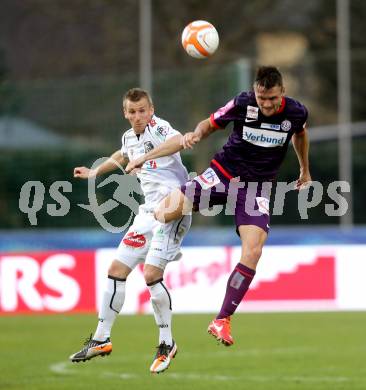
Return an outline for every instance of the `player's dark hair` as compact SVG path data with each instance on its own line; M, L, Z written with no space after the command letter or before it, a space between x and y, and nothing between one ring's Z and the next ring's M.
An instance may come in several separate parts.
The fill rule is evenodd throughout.
M271 66L260 66L257 70L255 78L255 85L263 87L266 89L270 89L276 86L280 86L283 87L283 81L282 76L280 72L277 67Z
M152 105L153 105L151 96L150 95L146 90L139 88L133 88L129 90L128 90L123 97L123 109L125 106L125 102L128 100L132 102L137 102L144 98L146 98L151 106Z

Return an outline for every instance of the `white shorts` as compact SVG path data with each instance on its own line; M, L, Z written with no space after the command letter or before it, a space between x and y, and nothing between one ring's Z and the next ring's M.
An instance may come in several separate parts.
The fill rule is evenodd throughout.
M152 212L146 212L140 209L140 212L135 218L133 223L123 238L117 250L117 259L132 269L139 263L143 263L153 265L164 270L168 262L177 260L181 257L180 252L181 242L191 226L191 215L186 215L179 219L165 224L158 222L154 217Z

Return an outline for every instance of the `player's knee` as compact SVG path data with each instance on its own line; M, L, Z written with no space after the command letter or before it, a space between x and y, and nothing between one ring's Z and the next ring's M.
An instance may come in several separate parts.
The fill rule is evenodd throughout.
M251 249L251 256L255 261L259 261L260 258L262 254L262 248L261 246L257 246Z
M145 268L143 274L144 272L144 278L147 285L150 285L162 279L162 274L160 270L156 270L149 267L150 268Z
M257 246L250 248L247 254L247 260L251 262L254 267L254 265L256 266L261 256L262 252L262 247L258 246Z
M158 222L162 223L166 223L166 220L164 211L159 208L158 209L154 211L154 217Z
M247 248L242 255L241 262L242 263L252 269L255 269L259 261L262 254L262 247L260 246L252 246L254 247Z
M108 271L108 275L114 277L122 279L126 279L129 274L131 271L131 269L127 266L121 262L116 260L113 260L109 267Z
M154 217L158 222L163 223L168 223L176 219L175 213L167 212L167 210L163 207L158 207L154 212Z
M161 223L168 223L172 221L180 218L183 214L184 207L185 203L188 203L187 210L187 214L191 209L189 207L190 203L185 201L184 195L178 190L174 190L171 194L164 198L156 209L154 213L155 219Z
M158 280L162 279L160 278L159 278L154 275L150 273L144 273L144 275L145 281L147 285L151 285Z

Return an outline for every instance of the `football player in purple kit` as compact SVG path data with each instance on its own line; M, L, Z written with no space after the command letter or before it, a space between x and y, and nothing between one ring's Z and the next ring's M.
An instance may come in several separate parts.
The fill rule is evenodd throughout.
M295 189L299 190L311 182L308 158L309 143L306 125L308 113L306 107L292 98L285 96L282 75L276 67L263 66L258 68L253 86L254 92L242 92L208 118L198 123L194 131L172 138L139 159L130 162L126 169L128 173L140 168L145 161L174 153L182 149L191 148L200 141L219 129L223 129L233 121L233 129L225 145L213 158L208 169L166 197L155 212L155 218L162 222L170 222L194 210L210 206L228 204L234 202L236 229L241 239L242 245L241 258L229 277L221 310L215 319L209 324L208 332L224 345L229 346L234 342L231 334L230 319L245 295L254 276L269 229L269 201L271 184L275 179L288 148L291 139L301 168Z

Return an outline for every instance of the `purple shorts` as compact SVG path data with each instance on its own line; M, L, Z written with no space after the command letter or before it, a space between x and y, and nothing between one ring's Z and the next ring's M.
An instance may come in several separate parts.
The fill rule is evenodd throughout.
M213 216L223 212L227 215L234 215L237 231L239 226L244 225L254 225L259 227L268 233L270 216L269 211L269 201L272 183L270 182L244 182L234 178L229 178L229 176L220 165L214 161L202 174L189 181L181 187L181 191L193 204L193 210L197 211L206 216Z

